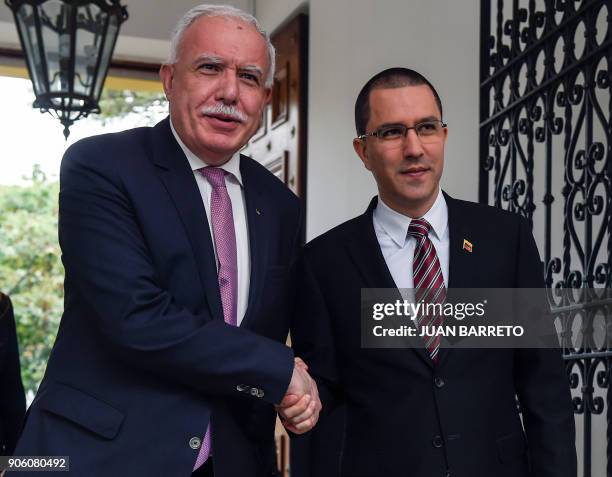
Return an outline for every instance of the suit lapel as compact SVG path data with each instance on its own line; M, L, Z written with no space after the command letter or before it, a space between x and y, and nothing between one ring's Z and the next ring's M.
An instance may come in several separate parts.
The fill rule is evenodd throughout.
M248 302L247 309L240 327L249 327L252 323L255 300L259 293L259 288L263 281L264 265L267 261L267 248L263 245L268 242L267 235L270 229L267 225L269 218L269 210L266 210L264 198L253 175L252 166L249 162L249 158L241 155L240 168L243 181L246 209L251 269Z
M223 315L217 275L213 245L206 213L199 190L189 163L179 145L173 137L168 117L152 129L153 158L158 170L158 174L173 202L182 221L193 250L205 295L213 318L223 320Z
M359 270L365 283L370 288L397 288L395 283L385 261L373 227L372 216L377 203L377 199L375 196L372 200L367 210L359 219L358 227L361 231L353 235L353 239L348 242L349 253L355 265Z
M473 263L474 258L471 252L464 249L464 240L473 241L473 238L477 232L474 228L470 226L470 217L467 216L461 205L461 202L454 199L444 193L448 210L449 232L449 281L448 288L470 288L473 284L473 277L477 270Z
M373 225L373 212L376 207L378 197L374 197L365 213L359 219L357 233L354 234L352 240L348 242L347 246L353 262L360 272L364 281L368 288L397 288L382 253ZM433 363L429 356L427 349L423 348L411 348L428 366L433 367ZM402 299L401 295L398 290L397 298Z
M466 214L461 202L452 198L448 194L444 193L448 211L449 235L449 269L448 298L452 303L453 297L453 289L468 288L472 287L474 283L474 273L477 273L478 268L474 262L474 258L473 254L464 248L464 240L473 241L477 232L471 224L470 217ZM438 366L443 366L448 359L453 350L452 348L443 348L438 352L440 353Z

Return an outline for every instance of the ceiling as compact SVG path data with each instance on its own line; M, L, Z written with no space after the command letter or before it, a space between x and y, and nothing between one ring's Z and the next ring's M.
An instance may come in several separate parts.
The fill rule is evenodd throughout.
M121 34L127 36L164 40L168 39L178 19L191 8L204 2L200 0L121 0L121 4L126 5L129 16L128 20L121 26ZM254 0L230 0L222 1L208 0L204 3L215 4L230 4L248 12L252 13ZM1 1L0 6L0 22L14 22L11 10Z

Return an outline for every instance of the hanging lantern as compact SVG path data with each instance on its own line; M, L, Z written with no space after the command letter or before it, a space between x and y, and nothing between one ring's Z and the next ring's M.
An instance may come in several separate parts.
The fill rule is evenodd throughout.
M13 12L20 40L36 96L34 106L57 117L64 127L64 137L68 138L70 126L79 119L100 111L98 104L121 25L128 17L126 7L119 4L119 0L4 0Z

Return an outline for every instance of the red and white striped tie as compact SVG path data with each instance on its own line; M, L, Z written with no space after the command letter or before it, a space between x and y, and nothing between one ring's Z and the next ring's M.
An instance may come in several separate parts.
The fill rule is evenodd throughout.
M413 265L413 287L415 291L415 303L422 302L424 306L429 303L443 303L446 298L446 289L440 263L433 244L427 235L431 229L431 224L422 218L411 220L407 233L415 238L417 242L415 249ZM442 325L442 316L434 313L420 315L416 320L417 327L436 327ZM432 360L437 363L440 344L440 335L424 337L426 347Z

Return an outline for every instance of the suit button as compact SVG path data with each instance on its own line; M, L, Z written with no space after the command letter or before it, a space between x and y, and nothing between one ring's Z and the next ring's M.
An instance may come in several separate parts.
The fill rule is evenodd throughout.
M441 437L440 436L436 436L432 439L432 443L433 447L437 448L441 448L443 445L443 441Z
M434 380L434 383L437 388L441 388L445 385L445 381L441 378L440 377L436 377Z
M192 437L189 441L189 446L193 449L195 450L200 448L201 444L201 439L198 437Z
M250 390L249 386L242 384L238 385L237 384L236 389L237 391L242 392L247 391L249 388Z

